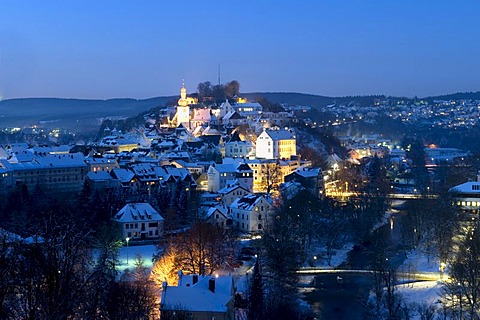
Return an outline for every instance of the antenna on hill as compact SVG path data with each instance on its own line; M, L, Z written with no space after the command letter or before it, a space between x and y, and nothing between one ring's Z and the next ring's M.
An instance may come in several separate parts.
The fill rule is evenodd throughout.
M218 64L218 65L218 84L220 87L221 81L220 66L220 64Z

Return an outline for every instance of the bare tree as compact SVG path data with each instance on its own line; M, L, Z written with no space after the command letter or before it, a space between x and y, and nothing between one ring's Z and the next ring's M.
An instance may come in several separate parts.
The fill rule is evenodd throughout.
M180 235L171 243L171 252L175 254L175 269L184 271L188 273L203 275L210 275L215 271L223 267L229 266L233 260L233 242L224 230L217 226L212 225L200 220L199 220L186 232Z
M464 301L471 319L476 319L480 318L480 236L480 232L477 227L471 229L466 235L464 240L461 242L456 256L451 263L450 273L453 285L447 286L447 290L453 293L460 298L460 302Z
M278 161L277 162L265 163L261 164L261 179L262 190L268 194L271 194L277 192L282 179L282 174L280 165Z

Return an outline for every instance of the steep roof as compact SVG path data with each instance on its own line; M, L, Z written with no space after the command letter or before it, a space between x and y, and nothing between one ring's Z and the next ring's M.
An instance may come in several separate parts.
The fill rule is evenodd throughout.
M160 221L164 220L162 216L148 203L130 203L126 205L115 215L114 220L120 222L124 223L131 222L141 222Z
M125 183L126 182L130 182L135 176L135 174L131 171L126 169L120 168L122 169L112 169L111 171L111 175L113 176L121 182Z
M231 205L231 209L239 209L244 210L251 211L254 207L260 200L264 198L263 196L259 195L251 194L247 194L240 198L237 198ZM268 203L270 203L266 198L264 199L266 199Z
M288 140L295 139L295 135L293 131L292 130L288 130L282 129L276 130L266 129L265 132L271 139L275 141L282 140Z

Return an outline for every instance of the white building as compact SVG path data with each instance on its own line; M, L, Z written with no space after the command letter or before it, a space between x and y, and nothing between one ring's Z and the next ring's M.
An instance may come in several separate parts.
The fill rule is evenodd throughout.
M235 200L230 207L232 218L234 222L234 226L243 232L254 233L262 233L265 228L267 228L268 224L271 219L271 215L273 212L273 206L271 200L261 195L257 195L249 194Z
M252 102L237 103L233 105L233 109L239 114L249 119L254 119L261 115L263 110L263 107L257 102Z
M265 129L258 137L256 143L256 157L260 159L290 159L291 155L296 155L296 137L292 129Z
M144 239L158 238L162 235L164 218L148 203L129 203L122 208L114 217L113 220L117 222L121 227L122 239L130 238L131 240Z
M220 195L222 204L228 207L238 198L240 198L248 194L251 194L249 190L239 185L234 185L232 186L228 186L219 190L218 193Z
M232 141L225 143L225 157L238 158L244 158L251 157L255 156L255 147L252 142L247 140L248 141Z
M236 179L236 170L237 166L234 164L216 164L210 166L207 173L208 177L208 192L216 192L221 189L226 187L228 183L227 182Z

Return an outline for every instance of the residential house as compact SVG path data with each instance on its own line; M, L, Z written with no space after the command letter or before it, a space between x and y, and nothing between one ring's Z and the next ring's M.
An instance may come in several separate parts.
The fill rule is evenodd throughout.
M249 194L237 199L230 205L230 212L234 222L234 226L242 232L253 233L262 233L265 228L267 228L268 224L271 219L271 216L273 212L273 205L271 199L261 195Z
M228 208L224 206L220 205L216 206L208 209L205 217L205 221L212 224L223 228L226 227L230 227L233 225L233 221L229 213L228 212Z
M308 168L302 167L289 174L284 177L284 182L294 181L298 182L307 190L316 197L321 198L323 191L323 177L322 172L320 168Z
M161 318L172 319L176 316L181 319L202 320L234 320L234 298L235 290L233 276L229 275L221 276L213 276L183 275L180 270L178 286L170 286L166 283L164 283L162 292L160 308Z
M130 238L131 240L148 239L153 239L161 237L163 230L163 225L164 219L149 203L128 203L114 216L113 220L120 225L122 239Z
M93 191L103 191L111 189L119 188L121 185L120 180L114 179L110 173L106 171L92 171L87 173L85 182L88 183Z
M251 190L249 190L237 184L235 185L230 185L226 187L219 190L218 193L221 199L221 203L226 206L229 207L236 199L244 196L251 193Z
M216 192L221 189L227 186L227 181L236 179L236 170L237 166L234 164L212 164L209 168L207 173L208 177L208 192Z

